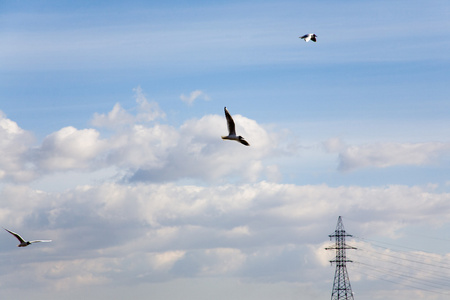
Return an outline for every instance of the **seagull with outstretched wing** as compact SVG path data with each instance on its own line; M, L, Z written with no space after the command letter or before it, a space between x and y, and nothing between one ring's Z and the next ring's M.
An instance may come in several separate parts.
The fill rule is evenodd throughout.
M19 240L20 244L19 243L18 247L25 247L33 243L42 242L51 242L51 240L41 240L25 241L20 235L5 228L4 228L5 230L14 236Z
M248 142L241 136L237 136L236 133L235 128L235 124L233 120L226 107L224 107L224 110L227 121L228 131L229 132L228 136L222 136L222 139L229 140L234 140L243 144L243 145L250 146Z

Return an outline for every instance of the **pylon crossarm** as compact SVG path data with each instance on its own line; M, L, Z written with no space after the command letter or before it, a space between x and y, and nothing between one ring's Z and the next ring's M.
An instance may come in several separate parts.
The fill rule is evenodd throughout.
M357 250L357 248L352 246L346 245L342 245L344 246L334 246L326 247L325 250L341 249L346 249Z

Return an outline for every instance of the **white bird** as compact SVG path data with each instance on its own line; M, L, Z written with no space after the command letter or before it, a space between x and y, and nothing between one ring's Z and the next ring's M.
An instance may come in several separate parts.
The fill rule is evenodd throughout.
M226 107L224 107L224 110L227 121L228 128L228 132L229 132L228 136L222 136L222 139L230 140L234 140L239 142L243 144L243 145L250 146L248 142L241 136L237 136L235 130L235 124L233 120Z
M51 240L41 240L25 241L20 235L5 228L4 228L5 230L14 236L19 240L20 244L19 243L18 247L25 247L33 243L42 242L51 242Z
M298 37L305 40L305 42L309 42L311 40L314 42L316 42L316 39L317 35L313 33L308 34L301 36L303 37Z

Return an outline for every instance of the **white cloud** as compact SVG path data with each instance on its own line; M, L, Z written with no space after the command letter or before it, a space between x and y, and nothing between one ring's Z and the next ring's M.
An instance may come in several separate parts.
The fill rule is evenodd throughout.
M239 226L232 228L232 229L225 232L225 235L229 237L236 237L249 236L251 235L250 230L248 226Z
M378 235L396 239L404 226L446 226L450 211L448 207L449 196L434 185L408 187L399 185L375 187L279 184L281 173L273 158L277 155L289 155L296 151L281 150L277 140L282 137L253 120L234 114L238 132L250 142L250 148L220 138L227 130L223 115L206 115L199 119L187 120L179 127L158 123L164 114L148 103L141 90L137 89L137 109L125 110L117 103L110 113L94 117L98 125L111 129L104 138L100 129L79 129L69 126L47 135L39 146L32 147L27 133L11 120L1 119L0 133L4 138L1 145L6 150L4 160L0 159L0 166L9 172L9 180L17 181L25 179L12 176L25 166L30 166L32 178L74 172L90 174L108 169L117 176L108 183L102 181L85 185L74 184L59 192L43 192L26 186L4 185L0 191L0 223L28 237L54 239L52 245L33 245L32 257L18 265L6 263L0 277L3 288L13 288L16 281L31 287L34 279L39 278L39 285L52 290L69 291L96 286L114 286L125 281L130 285L152 282L167 282L182 278L202 278L206 277L233 278L273 283L301 281L310 286L324 281L324 269L330 253L322 250L327 234L332 233L337 215L344 215L358 225L349 232L365 236ZM339 153L343 164L355 168L373 166L385 167L402 163L431 163L443 155L448 147L445 143L389 144L350 146L335 138L323 144L328 151ZM0 245L5 253L16 248L16 242L7 234ZM116 179L125 174L129 182ZM267 177L271 182L259 181ZM358 279L367 280L362 274Z
M210 97L202 91L200 90L195 90L190 93L189 96L187 96L183 94L179 95L181 100L189 105L192 105L197 99L201 99L205 101L209 101L210 99Z
M138 111L134 115L122 108L120 104L116 103L111 111L107 114L101 114L95 113L91 122L93 126L100 127L111 128L113 129L122 127L126 125L132 125L138 123L147 123L165 117L165 113L160 109L158 103L154 102L148 102L140 86L134 89L137 106L134 110Z
M158 103L153 101L149 103L141 87L139 86L133 90L136 95L136 101L138 105L136 118L136 122L150 122L160 118L165 118L165 114L159 107Z
M7 118L5 114L1 111L0 112L0 180L4 180L21 182L25 182L33 179L36 175L33 169L33 166L29 164L26 158L29 148L34 140L32 134L19 127L17 123Z
M135 125L125 130L121 131L109 138L108 142L109 150L106 158L108 164L118 166L127 169L136 169L141 168L158 169L163 167L169 154L171 148L176 147L179 138L179 134L175 128L165 125L156 124L150 128L143 125Z
M183 251L177 250L175 251L168 251L160 253L152 253L148 255L151 264L155 270L170 270L176 262L184 257L187 251Z
M382 186L378 187L332 187L325 185L304 186L263 182L248 184L203 186L164 184L141 184L127 185L112 183L81 187L57 193L45 193L20 186L8 185L0 191L0 223L10 227L28 237L50 238L54 241L48 245L32 245L29 260L4 262L0 278L4 289L18 281L27 288L38 277L39 283L49 289L72 291L81 287L98 286L111 286L123 283L134 285L140 282L153 282L170 281L175 278L230 277L277 283L287 281L310 283L329 282L326 264L330 254L323 249L328 234L333 232L338 213L347 217L346 229L352 234L360 236L396 236L401 228L412 225L439 226L445 225L450 215L448 207L449 194L437 192L433 187ZM14 253L17 242L8 235L2 235L2 251Z
M370 167L383 168L402 165L411 165L418 166L431 164L435 164L445 155L450 152L450 144L441 142L411 143L379 143L353 146L345 145L340 139L332 139L324 143L325 149L330 152L337 152L339 155L339 169L343 171L352 171L357 169Z
M132 124L134 122L135 118L124 109L123 109L119 103L116 103L111 111L107 114L99 114L95 113L92 122L93 125L97 127L113 127L120 126L128 124Z
M49 171L84 169L91 167L91 163L104 151L106 145L105 141L100 140L100 133L94 129L87 129L79 130L73 127L65 127L58 131L47 136L40 147L35 150L35 154L37 158L36 164L44 170Z
M266 130L254 121L238 115L234 116L237 124L237 129L251 144L250 148L243 147L237 143L221 140L220 136L227 131L226 122L223 116L207 115L199 119L188 120L178 128L156 123L150 125L146 124L135 124L142 120L153 120L164 115L162 111L155 115L151 113L143 117L142 112L147 111L154 112L154 108L143 109L149 105L144 96L141 89L136 88L137 100L140 108L135 116L125 111L117 104L108 115L95 115L93 123L99 125L113 124L118 125L123 123L134 122L134 124L117 130L105 142L108 150L102 154L106 159L105 164L109 166L117 166L129 174L127 178L133 181L165 181L183 179L198 179L210 181L221 179L228 176L237 177L250 181L255 181L264 175L273 180L279 180L281 175L275 165L263 166L262 159L277 151L276 144L273 140L277 138L276 134L269 134Z
M138 147L129 142L125 146L126 148L111 151L116 160L126 163L130 160L124 161L123 150L130 147L143 155L136 154L132 157L145 156L140 165L133 164L133 167L137 167L135 172L131 175L130 179L140 181L163 181L187 178L195 178L209 181L217 180L226 176L237 176L243 179L253 181L257 180L264 170L261 160L275 151L275 146L270 135L256 122L240 116L235 116L236 122L243 126L238 128L243 136L251 143L251 147L244 147L238 143L221 140L220 136L226 131L226 122L222 116L212 115L207 115L198 120L188 120L178 129L166 126L158 126L160 134L151 134L148 139L141 140L152 149L146 149L145 145ZM149 128L141 129L152 131L156 129L156 125L153 129ZM126 138L135 135L126 133Z
M101 130L90 128L80 129L70 126L65 127L46 136L40 145L32 147L30 134L19 128L16 123L3 117L1 128L3 156L0 160L0 176L6 179L25 182L36 180L45 182L45 177L63 172L68 175L72 172L98 172L104 169L107 176L119 176L127 180L156 182L178 180L200 180L208 182L219 181L229 178L253 182L263 178L271 180L280 180L281 174L276 164L266 165L262 161L267 157L284 151L277 149L278 133L268 131L255 121L238 115L234 115L238 132L250 142L251 147L244 147L237 142L221 140L221 136L227 132L226 121L222 115L207 115L199 119L186 120L179 128L156 122L165 116L156 103L148 103L141 89L137 87L136 96L138 105L136 109L126 111L117 103L108 114L95 114L92 123L99 127L105 127L109 130L103 139Z

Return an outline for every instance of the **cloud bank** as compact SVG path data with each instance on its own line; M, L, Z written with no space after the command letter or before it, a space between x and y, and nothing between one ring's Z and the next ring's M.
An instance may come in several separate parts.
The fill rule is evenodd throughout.
M280 282L311 282L321 277L325 282L326 262L332 253L323 251L324 239L333 229L337 213L359 224L358 228L350 228L351 233L359 235L396 235L398 230L412 224L429 224L440 226L450 217L449 194L436 192L430 187L417 187L397 186L364 188L358 187L332 187L325 185L301 186L264 182L236 185L227 184L210 187L187 185L182 186L171 183L126 185L118 183L107 183L95 186L84 186L58 193L48 193L22 186L9 185L1 190L2 208L0 218L2 223L11 225L18 231L25 231L31 236L37 235L55 240L53 244L33 248L29 258L16 264L5 266L0 273L2 288L25 282L34 282L37 277L45 287L67 290L82 286L121 284L137 282L156 282L172 280L176 278L233 277L259 281ZM5 251L16 246L9 235L3 235L1 248ZM35 262L39 257L51 263L44 264ZM298 271L306 269L314 270L313 275Z
M339 157L339 170L344 171L352 171L363 168L383 168L406 165L421 166L433 164L437 164L442 159L449 156L450 150L450 143L442 142L410 143L393 143L395 142L358 145L347 145L342 141L338 139L330 139L324 143L325 150L332 153L338 153Z
M0 160L0 176L6 180L21 182L29 182L53 173L65 171L91 172L113 167L118 169L124 180L130 181L159 182L186 179L197 179L205 181L212 181L234 178L247 181L255 181L266 176L273 178L277 171L273 165L265 166L262 160L278 151L276 145L277 133L270 133L255 121L238 115L235 116L239 132L251 138L252 146L250 150L243 147L236 143L222 141L220 137L226 130L226 123L223 116L215 115L206 115L199 119L186 120L179 128L162 123L165 115L156 102L148 102L141 89L137 87L135 113L126 110L117 102L109 113L94 115L92 121L94 128L78 129L72 126L65 127L46 136L40 145L33 145L32 134L25 131L3 114L0 116L3 156Z
M300 289L306 293L319 293L322 285L328 287L330 274L327 266L332 254L324 251L324 240L333 230L337 216L342 215L358 224L351 232L363 236L380 235L396 239L403 228L410 226L446 226L450 213L450 195L437 189L435 185L419 186L392 185L376 187L284 184L271 181L282 176L275 159L295 159L299 151L286 151L288 142L278 143L286 134L267 129L257 122L239 115L233 116L240 132L249 139L252 147L244 147L238 143L221 140L220 136L227 130L224 116L214 114L184 121L179 127L164 123L165 113L138 88L136 92L136 107L127 111L118 103L107 113L94 114L91 128L80 129L68 126L49 134L37 145L33 136L4 115L0 114L1 158L0 223L31 238L36 237L54 240L51 245L40 245L29 252L15 252L16 241L8 234L0 236L2 251L13 257L4 261L0 276L0 288L11 293L23 288L31 293L38 289L59 293L99 287L134 286L152 283L166 284L183 280L215 279L259 283L286 284L304 283ZM445 156L448 150L447 143L382 143L357 146L347 145L336 138L323 143L326 152L339 155L339 169L346 171L355 171L362 168L385 168L403 164L420 165L434 163ZM71 172L89 175L103 170L112 170L106 178L86 184L74 183L63 190L49 191L31 186L47 176L56 176L66 180ZM362 274L356 280L370 280Z

